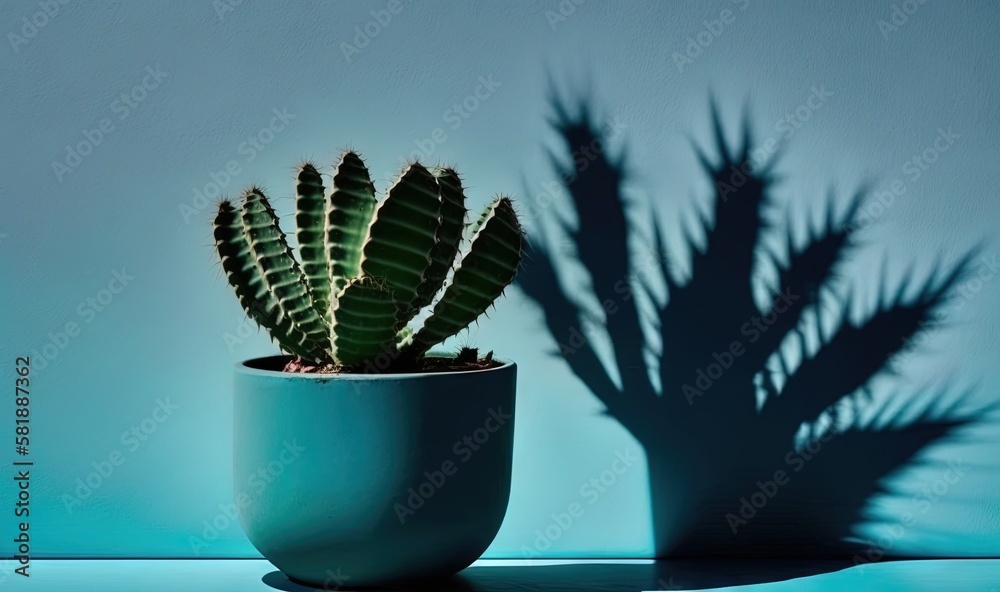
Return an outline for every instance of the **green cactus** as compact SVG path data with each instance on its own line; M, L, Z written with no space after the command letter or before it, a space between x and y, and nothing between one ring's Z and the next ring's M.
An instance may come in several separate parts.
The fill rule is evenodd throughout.
M269 332L282 350L315 364L333 364L339 371L363 371L375 357L388 353L393 362L386 370L417 367L431 347L468 327L496 300L513 280L521 261L523 232L509 197L496 197L473 226L468 248L460 249L466 224L465 196L458 173L450 168L428 169L416 162L407 167L387 192L386 198L379 204L367 169L358 154L348 150L342 155L328 193L318 168L305 162L297 174L295 221L299 260L295 256L265 194L257 187L246 190L239 208L227 199L220 203L213 223L216 250L228 281L249 317ZM412 322L419 312L434 303L422 324Z

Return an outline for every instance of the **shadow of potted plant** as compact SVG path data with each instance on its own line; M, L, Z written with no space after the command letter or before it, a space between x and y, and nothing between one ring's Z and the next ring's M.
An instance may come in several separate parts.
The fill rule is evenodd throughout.
M369 586L392 581L449 575L470 565L494 539L505 513L510 491L516 365L464 348L457 356L429 353L432 347L475 322L513 280L521 260L522 229L508 197L496 197L468 229L463 186L455 170L408 165L379 204L367 169L357 153L343 153L328 192L318 169L307 162L298 170L295 203L297 258L268 199L258 187L247 189L239 204L223 199L213 220L215 247L228 281L249 317L269 332L285 354L237 363L234 384L234 480L241 524L255 548L292 580L310 585Z
M656 556L850 557L857 563L876 561L889 552L880 545L860 539L856 529L873 497L892 491L885 480L913 462L921 452L992 412L990 407L963 408L969 397L943 388L929 397L902 392L888 401L905 398L906 404L895 408L871 397L872 382L894 374L894 360L915 347L915 338L942 324L942 311L960 281L969 275L978 250L965 251L951 266L939 262L920 282L910 272L894 287L883 280L876 305L858 315L858 295L845 287L839 271L855 247L862 192L858 192L839 216L831 199L824 220L798 243L776 227L773 164L753 160L754 142L747 122L738 145L727 142L718 111L712 107L713 155L697 154L712 188L709 212L683 234L690 254L687 275L676 273L677 253L667 253L662 226L652 215L647 243L655 255L640 269L629 243L642 229L629 215L637 207L624 196L627 159L608 156L603 132L593 123L587 101L572 106L554 97L554 126L565 147L549 154L562 178L572 215L562 217L556 208L541 219L526 250L527 267L517 283L538 307L566 365L646 450ZM567 259L582 264L591 281L581 286L559 277ZM610 363L603 363L586 332L591 326L611 343ZM763 299L754 296L762 266L776 271ZM568 238L572 254L562 258L557 245ZM834 322L825 323L821 313L834 310ZM582 147L591 147L588 158L577 157Z

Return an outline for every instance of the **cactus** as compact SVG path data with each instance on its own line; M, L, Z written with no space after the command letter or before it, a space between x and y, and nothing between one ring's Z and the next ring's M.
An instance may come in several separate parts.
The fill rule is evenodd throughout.
M267 331L283 351L312 364L328 364L338 371L368 371L374 358L387 354L392 363L384 370L419 369L421 360L433 346L468 327L499 297L514 278L521 261L523 233L510 198L498 195L475 222L467 249L461 249L466 222L465 196L458 173L450 168L429 169L416 162L407 166L379 204L366 166L356 153L348 150L340 157L329 193L317 168L308 162L298 167L295 216L298 260L281 228L275 211L260 188L246 189L239 207L230 200L221 200L213 223L215 247L228 281L248 316ZM431 308L423 324L412 323L420 311Z

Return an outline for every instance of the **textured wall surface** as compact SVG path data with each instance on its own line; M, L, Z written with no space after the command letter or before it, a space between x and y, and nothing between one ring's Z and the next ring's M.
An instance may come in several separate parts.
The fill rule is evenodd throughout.
M626 146L633 163L628 185L638 201L650 200L667 228L678 229L708 194L690 140L706 144L710 134L708 98L714 93L732 130L746 101L758 136L782 146L778 195L802 224L835 182L840 199L864 181L871 182L866 246L843 272L873 302L880 274L896 278L910 261L924 274L937 256L948 262L982 241L984 280L967 287L944 328L902 362L903 388L915 392L951 377L958 388L974 385L973 406L1000 400L1000 270L996 269L1000 209L994 171L1000 152L997 102L1000 12L991 3L910 2L613 2L540 0L536 2L239 2L235 0L164 2L18 0L0 7L3 102L0 190L1 351L4 380L12 381L14 356L32 355L32 549L37 556L257 556L238 525L227 517L232 491L231 368L236 362L276 351L247 323L213 259L209 222L216 193L235 195L252 181L269 188L290 225L293 165L306 157L328 168L343 147L354 146L365 156L381 191L408 156L459 164L476 208L496 192L514 193L527 213L540 212L551 171L543 147L558 145L547 123L550 79L567 95L595 99L599 117L616 123L615 149ZM455 340L493 350L520 363L514 482L506 523L486 556L642 557L653 550L644 452L555 357L537 310L514 289L487 321ZM901 494L876 499L858 537L892 536L892 551L929 555L1000 555L999 430L986 423L926 454L967 468L902 532L885 530L941 478L939 467L917 466L892 478ZM13 460L13 402L0 403L4 466ZM591 486L620 456L636 459L607 488ZM9 555L15 518L3 510L0 551ZM576 502L585 510L566 527L552 519ZM15 484L5 476L0 499L12 500Z

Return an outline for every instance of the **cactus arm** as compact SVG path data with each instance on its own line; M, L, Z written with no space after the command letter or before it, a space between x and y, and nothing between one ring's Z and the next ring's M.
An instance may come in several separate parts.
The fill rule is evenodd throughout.
M254 256L259 264L266 287L274 294L279 306L280 316L290 318L293 324L313 340L319 343L327 342L327 326L314 307L305 279L281 229L275 212L262 192L257 189L248 189L245 194L242 216L243 225Z
M499 200L495 200L491 204L487 206L470 226L469 236L474 237L479 231L488 219L489 220L493 215L493 210Z
M375 190L366 167L360 157L355 152L347 151L342 156L335 175L326 213L326 237L328 268L328 281L333 292L337 292L352 279L359 276L362 249L376 206Z
M348 366L375 359L380 354L393 351L393 343L396 336L396 308L393 298L393 294L372 277L361 277L350 281L337 294L331 309L331 326L330 331L333 357L336 362Z
M466 218L465 198L459 176L453 169L445 168L434 171L440 189L441 199L441 222L437 231L437 240L430 254L431 261L425 272L423 280L417 289L417 296L412 305L414 309L420 309L430 304L443 285L449 271L453 265L460 246Z
M510 200L504 196L490 204L480 219L469 251L463 257L454 274L452 281L420 330L414 336L411 344L407 349L408 353L422 355L434 345L464 329L481 315L512 281L520 264L522 249L522 230Z
M321 175L312 164L306 163L300 167L297 177L296 194L296 211L295 216L299 255L302 262L302 270L316 311L324 318L328 317L330 302L330 286L325 243L325 190Z
M412 306L430 260L430 252L435 245L441 212L441 198L437 181L427 169L418 164L411 164L390 189L386 198L379 207L364 246L361 267L363 275L384 280L389 290L393 292L397 307L397 331L418 311Z
M280 319L278 302L267 289L245 233L240 215L229 201L222 201L212 225L216 249L229 284L234 290L241 305L251 319L267 330L284 350L314 361L319 359L323 349L313 342L286 317Z

